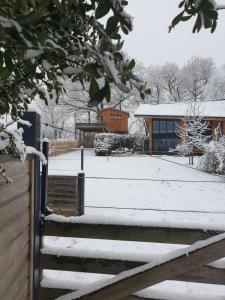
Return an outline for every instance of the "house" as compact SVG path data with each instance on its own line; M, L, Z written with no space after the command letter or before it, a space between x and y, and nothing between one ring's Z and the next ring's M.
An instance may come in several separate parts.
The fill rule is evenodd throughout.
M106 128L108 128L110 132L121 134L125 134L128 133L128 123L129 113L125 111L120 110L113 108L105 108L101 110L99 114L99 118L101 121L101 122L105 124Z
M94 134L96 133L109 132L113 133L124 134L128 133L128 123L129 113L124 111L113 108L104 108L98 113L97 118L95 122L83 123L76 123L75 126L76 130L80 130L80 143L84 145L85 146L93 147L94 139ZM88 136L90 138L87 140Z
M175 148L178 143L180 143L180 138L177 133L178 128L187 126L187 114L190 109L190 104L186 103L173 103L169 104L141 104L133 116L145 119L146 126L148 130L149 136L149 154L158 153L163 153L167 152L171 149ZM220 125L222 135L225 135L225 100L221 101L211 101L203 102L201 105L200 113L203 119L209 121L209 133L213 136L215 128L216 128Z

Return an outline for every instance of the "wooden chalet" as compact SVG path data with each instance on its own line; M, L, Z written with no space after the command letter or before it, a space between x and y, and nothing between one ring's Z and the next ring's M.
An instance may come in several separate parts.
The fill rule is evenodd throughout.
M129 113L125 111L120 110L113 108L105 108L101 110L99 114L99 118L105 125L109 130L110 128L110 132L112 132L120 134L124 134L128 133L128 123Z
M128 132L128 123L129 113L125 111L120 110L113 108L103 108L99 113L95 122L85 123L76 123L76 130L80 130L80 141L84 140L83 141L82 144L85 145L85 137L86 133L99 133L108 132L120 134L127 134ZM83 139L82 137L83 134Z
M185 103L174 103L170 104L141 104L135 113L135 117L144 118L149 135L149 154L158 153L167 153L170 149L174 149L179 142L180 144L180 138L177 134L177 128L187 126L187 113L189 109L189 104ZM225 135L225 101L209 101L202 103L201 108L202 112L201 112L203 119L209 121L209 129L207 135L211 134L213 138L215 129L220 125L222 135Z

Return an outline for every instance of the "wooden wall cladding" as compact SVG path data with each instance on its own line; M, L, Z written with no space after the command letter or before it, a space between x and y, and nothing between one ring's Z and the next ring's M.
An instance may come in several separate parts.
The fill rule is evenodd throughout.
M11 183L7 183L3 180L0 181L0 267L0 299L9 300L17 299L18 300L26 300L30 299L31 291L31 234L30 230L31 226L31 209L32 195L31 191L32 169L32 161L26 161L23 163L17 160L12 160L4 162L0 159L0 165L6 169L6 174L12 181Z

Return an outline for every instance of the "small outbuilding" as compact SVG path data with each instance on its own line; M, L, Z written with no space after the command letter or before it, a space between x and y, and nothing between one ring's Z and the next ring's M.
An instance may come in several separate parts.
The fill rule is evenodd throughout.
M110 132L121 134L125 134L128 133L128 123L129 113L125 111L120 110L113 108L105 108L101 110L99 114L99 120L108 128Z
M180 141L180 138L177 133L178 128L187 126L187 113L189 110L190 104L186 103L172 103L170 104L141 104L135 113L134 116L139 118L143 118L145 121L149 136L149 154L167 153L170 149L174 149ZM212 137L216 128L220 125L222 135L225 135L225 100L221 101L209 101L201 103L201 112L203 120L207 120L209 124L209 131Z

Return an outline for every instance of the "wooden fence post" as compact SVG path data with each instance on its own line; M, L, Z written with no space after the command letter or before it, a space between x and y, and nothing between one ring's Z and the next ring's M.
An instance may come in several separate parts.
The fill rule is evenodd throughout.
M84 148L82 145L80 149L81 149L81 169L83 172L84 168Z
M42 145L42 151L47 161L47 165L43 165L42 168L41 186L41 212L42 216L46 216L48 214L47 209L48 190L48 161L49 147L49 143L44 141Z
M77 212L78 216L80 216L84 215L84 206L85 190L85 174L83 173L78 173L78 180L77 197L78 204L77 205Z
M34 195L33 196L34 201L33 206L33 212L30 213L33 218L33 233L32 231L33 239L33 281L32 300L39 300L40 282L40 250L41 240L40 236L41 222L40 197L41 193L40 170L40 161L37 155L34 159L34 180L33 185L34 183L33 191ZM26 146L31 146L40 151L40 115L35 112L25 112L21 117L22 119L30 122L32 126L30 127L23 125L19 123L18 126L20 128L22 127L24 131L23 138Z

